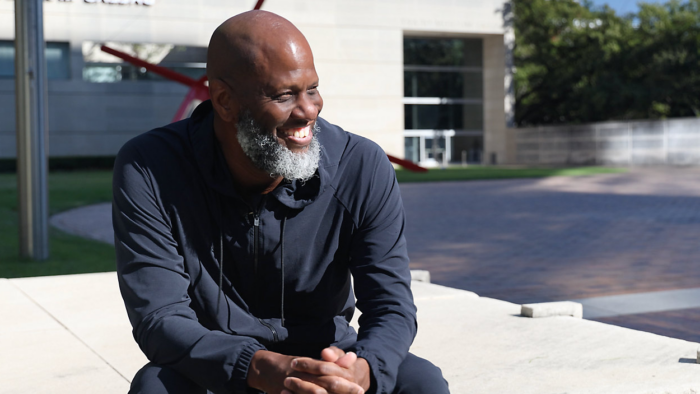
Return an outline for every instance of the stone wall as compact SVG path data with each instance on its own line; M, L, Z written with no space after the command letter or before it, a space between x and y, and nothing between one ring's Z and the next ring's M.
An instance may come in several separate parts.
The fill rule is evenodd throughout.
M508 130L515 147L514 163L528 165L538 164L555 165L621 165L625 166L644 165L700 165L700 118L681 118L655 121L604 122L575 126L550 126L513 129Z

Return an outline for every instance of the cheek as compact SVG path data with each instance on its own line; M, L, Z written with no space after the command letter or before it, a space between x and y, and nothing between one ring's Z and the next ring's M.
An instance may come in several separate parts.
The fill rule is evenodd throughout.
M291 111L283 107L275 107L271 108L266 108L265 112L261 114L260 118L264 123L267 128L274 129L282 125L289 119Z
M319 115L323 107L323 99L320 94L318 94L317 99L314 104L317 108Z

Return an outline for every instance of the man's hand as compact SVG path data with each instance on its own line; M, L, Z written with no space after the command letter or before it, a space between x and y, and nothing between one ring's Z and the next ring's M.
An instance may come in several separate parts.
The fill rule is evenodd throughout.
M354 382L361 386L365 392L368 390L370 385L370 370L369 365L366 360L362 358L358 358L356 354L352 352L346 354L344 351L334 346L322 350L321 354L322 360L333 362L342 367L350 370L354 377Z
M363 388L354 382L355 378L351 370L333 362L288 356L268 351L260 350L255 353L251 362L248 373L247 380L249 386L272 394L364 394ZM345 359L343 365L349 364L350 359ZM339 360L336 352L332 358ZM307 370L316 372L306 372Z
M321 353L322 360L316 360L308 358L298 358L293 362L292 367L295 371L313 376L309 381L318 384L325 388L329 394L340 394L346 392L336 390L334 386L323 385L317 382L320 379L324 379L333 378L332 383L338 383L338 378L346 380L360 387L361 391L353 391L351 392L361 394L368 390L370 385L370 371L368 363L363 359L357 357L355 353L347 353L336 347L325 348ZM301 393L297 390L302 384L301 379L291 377L285 380L285 387L291 390L287 393L283 392L283 394ZM343 384L338 387L344 389Z

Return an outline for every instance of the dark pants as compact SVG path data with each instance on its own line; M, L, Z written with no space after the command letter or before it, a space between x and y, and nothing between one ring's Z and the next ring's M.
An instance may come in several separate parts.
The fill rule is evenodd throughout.
M409 353L399 368L396 387L392 394L449 394L448 386L442 375L441 370L428 361ZM130 394L206 394L207 391L173 370L169 368L150 363L142 368L135 376L131 385Z

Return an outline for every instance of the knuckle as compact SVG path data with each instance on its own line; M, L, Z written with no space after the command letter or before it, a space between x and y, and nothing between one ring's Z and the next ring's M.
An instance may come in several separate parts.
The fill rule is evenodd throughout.
M318 369L321 374L324 375L328 375L330 371L329 372L330 368L327 365L323 364L321 365L320 365Z
M330 380L328 387L331 392L336 392L340 387L340 383L338 379L336 378L334 378Z
M355 382L355 378L354 377L348 370L342 369L341 368L341 373L342 373L341 377L351 382Z

